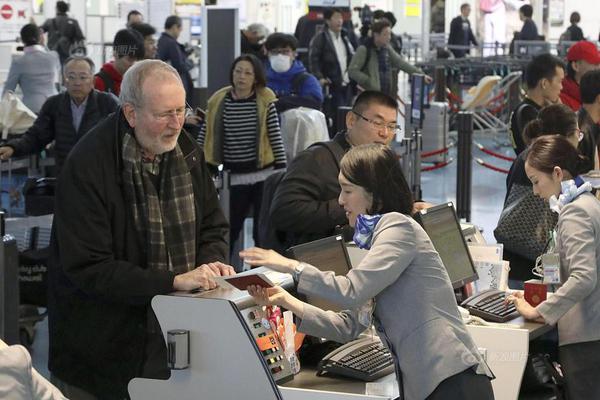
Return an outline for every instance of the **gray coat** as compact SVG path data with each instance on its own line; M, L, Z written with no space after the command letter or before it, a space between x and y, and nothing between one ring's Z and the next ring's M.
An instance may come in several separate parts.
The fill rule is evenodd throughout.
M552 324L558 323L559 345L563 345L600 340L600 287L598 283L598 275L600 271L600 202L590 193L584 193L563 208L559 216L557 227L557 241L556 246L560 259L560 268L562 285L553 295L536 308L547 323Z
M396 362L396 372L402 376L405 400L424 400L442 381L471 367L479 374L493 375L479 354L459 314L449 278L439 256L426 233L412 218L398 213L388 213L383 216L375 228L371 249L359 265L351 270L346 276L336 276L331 272L322 272L311 266L306 266L299 276L298 292L312 296L318 296L349 310L338 313L322 310L309 305L305 306L303 318L299 326L300 331L316 336L343 342L351 340L358 336L366 327L359 311L372 298L375 303L373 318L378 334L393 354Z
M5 83L3 93L7 91L14 91L19 84L23 94L23 103L37 115L48 97L57 94L55 83L60 70L60 64L58 56L55 52L46 50L41 46L37 45L35 46L29 46L21 57L15 58L11 64L8 76Z

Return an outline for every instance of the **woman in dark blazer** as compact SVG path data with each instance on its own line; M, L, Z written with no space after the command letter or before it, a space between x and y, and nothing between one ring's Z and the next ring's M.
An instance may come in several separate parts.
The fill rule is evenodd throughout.
M343 342L354 339L373 323L379 336L393 354L399 387L403 399L493 399L492 388L488 377L492 375L479 353L459 314L449 278L439 256L424 230L410 216L413 206L413 199L394 152L387 146L373 144L353 147L342 160L339 179L342 190L338 201L344 208L351 226L355 227L354 241L361 247L370 250L363 260L345 276L337 276L332 272L323 272L313 266L283 257L273 251L254 248L239 253L250 265L264 265L280 272L292 273L297 284L297 291L308 296L316 296L347 310L337 313L320 309L297 299L279 287L265 289L250 286L249 291L261 304L276 304L292 311L301 321L298 326L299 331L316 336Z

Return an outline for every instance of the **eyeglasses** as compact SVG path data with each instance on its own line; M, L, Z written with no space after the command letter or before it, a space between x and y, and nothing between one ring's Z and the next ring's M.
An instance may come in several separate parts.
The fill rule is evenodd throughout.
M86 74L78 75L70 74L65 77L65 81L70 82L74 82L78 81L81 82L89 80L93 76Z
M355 111L353 109L352 112L363 120L369 123L374 126L374 127L380 131L384 129L391 132L395 134L399 134L401 131L401 127L398 125L394 123L386 123L380 120L372 119L367 118Z
M169 122L171 118L175 117L179 121L193 114L193 109L187 107L171 110L160 113L151 113L152 117L159 123L165 123Z

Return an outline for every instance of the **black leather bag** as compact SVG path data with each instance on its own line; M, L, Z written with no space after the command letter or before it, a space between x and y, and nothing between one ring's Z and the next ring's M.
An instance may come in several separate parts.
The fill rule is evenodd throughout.
M517 184L513 184L505 202L497 227L494 231L494 235L498 242L503 244L505 249L531 260L535 259L544 252L549 239L549 234L556 225L559 216L552 211L544 200L534 195L532 188L528 186Z
M23 193L25 197L25 214L29 216L38 216L50 214L53 214L54 210L54 199L56 184L56 178L28 178L23 187Z

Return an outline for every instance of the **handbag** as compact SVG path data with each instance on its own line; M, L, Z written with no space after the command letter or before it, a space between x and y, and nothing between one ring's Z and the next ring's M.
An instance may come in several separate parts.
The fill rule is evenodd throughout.
M2 132L2 139L6 141L9 133L14 134L21 134L27 131L34 123L37 117L12 91L7 91L2 98L0 102L0 129Z
M544 252L552 231L556 225L559 216L550 210L544 200L534 195L532 187L519 184L513 184L507 197L496 228L494 231L494 235L498 242L503 244L505 249L531 260L535 259Z

